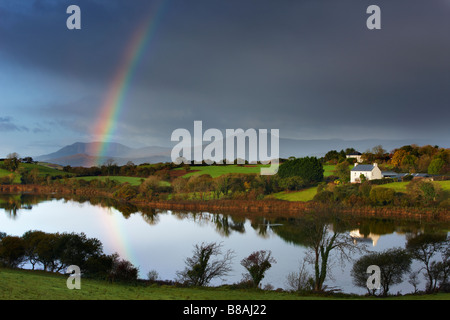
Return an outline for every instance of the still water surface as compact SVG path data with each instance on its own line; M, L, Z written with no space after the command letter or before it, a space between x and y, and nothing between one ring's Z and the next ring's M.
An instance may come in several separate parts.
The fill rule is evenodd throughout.
M149 270L156 270L161 280L175 280L176 272L184 269L184 260L192 254L193 245L203 242L222 242L224 250L232 249L235 253L233 271L226 279L213 281L212 285L238 283L243 277L244 269L239 262L255 250L271 250L273 256L277 261L267 273L262 282L262 286L269 284L276 288L288 289L286 278L289 273L297 271L308 250L301 242L301 236L298 232L301 221L297 219L280 217L269 220L262 216L248 218L244 216L234 217L206 212L198 213L182 213L165 210L144 213L136 209L125 208L120 211L113 207L97 204L58 199L38 200L32 197L11 198L0 196L0 231L11 235L20 236L30 230L39 230L50 233L63 232L85 233L87 237L99 239L103 244L104 254L118 253L121 258L128 260L139 268L139 277L145 279ZM404 247L408 237L423 232L426 227L419 222L405 224L400 222L373 220L355 222L355 226L346 231L351 234L358 243L365 243L370 251L381 251L394 247ZM334 256L331 271L331 277L325 284L331 287L336 287L347 293L365 294L366 290L353 286L350 271L354 261L346 262L344 266L338 263L338 259ZM413 287L408 283L406 276L403 284L392 287L391 293L400 292L404 294L413 291ZM417 270L421 265L414 263L412 269Z

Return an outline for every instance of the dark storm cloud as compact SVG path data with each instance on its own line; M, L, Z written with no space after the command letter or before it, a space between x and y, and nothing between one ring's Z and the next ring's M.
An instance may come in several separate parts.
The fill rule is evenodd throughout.
M19 126L14 123L10 117L0 117L0 132L5 132L24 131L29 131L29 129L27 127L23 126Z
M194 120L203 120L206 127L229 128L280 128L282 135L301 138L352 137L389 137L395 134L405 136L448 135L450 67L450 41L448 37L450 7L446 1L376 1L382 10L382 30L370 31L366 28L366 8L373 3L369 1L326 1L300 0L269 1L259 0L199 1L165 0L155 35L145 51L126 97L123 116L118 124L124 136L170 138L171 130L181 127L191 128ZM99 83L99 87L107 88L121 61L132 34L155 1L36 1L24 11L0 8L0 13L7 17L3 23L1 50L16 62L89 82ZM74 109L73 102L45 107L44 112L50 114L55 110L58 121L78 131L88 130L106 93L106 89ZM65 29L65 10L69 4L78 4L82 10L82 30L73 32ZM352 133L351 127L360 129Z

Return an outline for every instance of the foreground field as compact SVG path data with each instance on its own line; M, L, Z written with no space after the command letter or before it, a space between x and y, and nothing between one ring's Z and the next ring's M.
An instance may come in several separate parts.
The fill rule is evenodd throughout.
M112 284L107 282L87 279L81 279L81 290L69 290L66 286L67 276L38 271L4 269L0 268L0 300L14 300L18 299L25 300L117 300L292 300L347 299L369 299L365 297L352 295L341 295L337 297L312 295L308 296L301 296L296 293L255 290L248 290L232 289L224 287L210 288L180 288L169 286ZM450 300L450 294L436 294L434 295L411 295L386 298L388 299L441 300Z

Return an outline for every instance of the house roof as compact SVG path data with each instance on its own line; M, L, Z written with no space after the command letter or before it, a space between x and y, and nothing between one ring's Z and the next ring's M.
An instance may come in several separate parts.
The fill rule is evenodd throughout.
M354 152L347 154L347 156L356 155L363 155L359 152Z
M391 171L382 171L382 175L385 176L398 176L401 174Z
M356 166L355 166L350 170L353 171L371 171L375 168L374 167L373 165L361 164Z

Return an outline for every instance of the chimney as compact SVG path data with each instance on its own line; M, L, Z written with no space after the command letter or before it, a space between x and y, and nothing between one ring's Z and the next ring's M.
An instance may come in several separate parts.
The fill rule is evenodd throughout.
M356 161L354 164L354 166L355 168L358 164Z
M373 166L376 167L378 166L377 163L373 163Z

